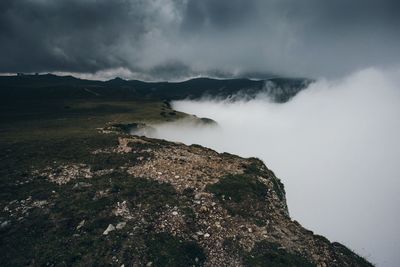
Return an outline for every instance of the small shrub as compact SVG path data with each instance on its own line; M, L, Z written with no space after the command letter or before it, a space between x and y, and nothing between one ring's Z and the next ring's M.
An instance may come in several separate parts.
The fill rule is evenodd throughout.
M266 210L268 204L267 201L267 196L268 190L267 186L254 177L249 175L243 174L245 175L229 175L222 178L216 183L211 185L208 185L206 189L217 197L225 208L233 215L237 215L254 220L257 225L264 225L264 219L261 214Z
M255 178L251 176L247 175L229 175L222 178L216 183L208 186L208 190L213 193L219 198L228 199L238 203L247 199L250 198L255 200L264 201L266 197L267 193L267 187L262 183Z
M149 260L156 266L202 266L204 263L206 258L202 248L196 243L192 241L184 241L172 236L172 235L165 233L161 233L155 235L150 238L147 243Z
M345 246L339 243L335 242L332 243L332 244L335 249L335 252L342 255L348 256L349 259L351 259L351 264L349 265L354 266L367 267L374 266L362 257L356 254L351 250Z
M272 243L266 241L262 241L257 243L252 250L244 255L244 263L246 266L259 267L286 267L290 266L295 267L311 267L315 265L299 255L294 254L289 252L284 249L280 248L278 244Z

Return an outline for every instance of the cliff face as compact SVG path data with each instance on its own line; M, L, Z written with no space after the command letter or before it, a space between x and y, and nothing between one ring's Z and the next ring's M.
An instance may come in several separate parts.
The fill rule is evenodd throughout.
M1 203L1 248L4 253L1 257L1 265L45 265L52 266L65 265L164 266L371 266L367 262L342 245L334 243L305 229L298 223L290 219L286 204L284 186L260 160L253 158L246 159L225 153L221 154L209 149L195 145L190 146L153 139L118 134L113 137L115 142L103 144L88 152L86 159L78 163L75 158L59 162L50 162L42 168L35 168L14 186L27 186L25 198L10 199Z

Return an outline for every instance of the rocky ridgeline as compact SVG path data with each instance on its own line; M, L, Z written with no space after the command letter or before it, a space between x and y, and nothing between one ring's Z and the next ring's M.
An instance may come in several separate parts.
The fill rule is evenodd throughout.
M87 162L66 162L54 164L41 169L34 169L26 183L14 185L31 188L26 198L12 200L2 205L0 234L8 252L1 259L1 265L57 266L62 265L164 266L370 266L370 264L339 243L332 243L324 237L314 234L289 217L283 184L260 160L253 158L246 159L226 153L220 154L210 149L195 145L190 146L142 137L115 134L115 145L101 147L89 152ZM44 188L38 195L37 188Z

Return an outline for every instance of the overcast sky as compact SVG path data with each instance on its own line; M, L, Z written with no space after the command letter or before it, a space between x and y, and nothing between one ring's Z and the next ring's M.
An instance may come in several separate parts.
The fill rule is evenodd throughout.
M0 2L0 73L21 72L67 72L107 77L117 75L127 78L137 78L157 80L171 80L201 75L206 76L259 76L274 74L305 76L315 78L322 76L328 77L337 76L370 66L391 67L400 62L400 2L395 0L370 1L366 0L340 0L330 1L308 0L114 0L14 0Z

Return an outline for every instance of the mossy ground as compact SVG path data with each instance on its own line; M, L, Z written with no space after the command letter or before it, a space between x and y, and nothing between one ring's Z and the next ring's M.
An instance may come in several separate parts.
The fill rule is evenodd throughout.
M244 262L246 266L257 267L294 267L315 267L316 265L311 263L305 259L298 255L288 252L277 244L262 241L255 244L254 248L249 252L244 254Z
M162 233L151 236L148 240L147 243L149 250L149 259L153 262L155 266L203 266L205 259L205 255L203 249L196 243L192 241L182 241L166 233Z
M216 183L207 186L207 190L215 195L221 203L232 215L236 215L253 220L258 224L264 225L265 223L260 215L267 207L268 203L267 199L268 189L266 185L261 182L254 176L247 174L243 174L241 175L229 175L222 178Z
M115 224L122 220L110 213L118 201L126 201L132 206L140 204L146 207L144 217L149 221L157 219L157 213L163 210L166 205L179 206L175 191L172 186L141 178L135 178L117 169L127 163L134 164L139 156L150 156L143 154L109 154L105 153L93 154L94 150L115 147L118 143L118 134L100 134L96 128L105 127L111 123L154 122L169 121L186 115L173 111L167 102L155 100L131 99L47 99L38 97L30 100L25 99L13 102L2 102L0 120L0 217L2 222L9 221L8 226L0 228L0 266L22 266L31 264L37 266L69 266L73 265L90 266L120 265L117 260L130 264L143 261L156 261L171 266L169 262L155 256L155 252L149 244L155 247L154 237L161 238L166 241L160 245L164 246L164 256L169 258L172 263L192 262L197 256L199 265L205 259L200 249L194 244L174 237L164 236L158 237L152 230L128 223L124 229L106 236L102 234L110 223ZM80 179L64 185L58 185L50 182L44 177L33 177L32 172L48 167L54 167L73 163L87 164L92 170L115 169L112 173L90 179ZM32 208L20 218L9 218L9 214L2 209L12 201L21 201L30 197L34 200L45 200L50 204L43 208ZM107 197L96 198L96 191L109 190ZM74 183L90 183L85 189L74 188ZM197 255L193 259L181 256L188 251ZM79 231L75 228L84 219L85 224ZM189 209L184 204L182 208Z
M339 243L335 242L333 242L332 245L334 246L338 253L348 256L351 260L351 262L349 262L349 265L354 266L367 267L374 266L364 258L356 254L351 250L345 246Z
M185 197L180 199L172 186L143 178L136 178L121 172L114 173L90 179L80 179L71 184L56 185L45 180L35 185L40 188L39 194L32 187L21 187L18 194L7 197L14 199L24 199L28 195L35 199L45 199L53 204L44 209L34 208L20 221L12 220L10 225L0 230L1 242L0 248L2 252L0 259L0 266L22 266L29 263L38 266L78 265L83 266L102 266L123 261L128 266L134 263L151 261L160 266L182 266L201 265L206 257L200 248L194 241L184 240L166 234L157 234L152 227L167 206L190 210L185 201ZM138 215L133 212L134 219L127 222L127 226L122 230L113 232L106 236L102 234L109 224L115 225L123 219L111 213L117 203L124 201L131 207L141 206L142 214ZM108 190L108 196L96 198L96 193L100 190ZM83 182L91 186L83 188L77 188L73 186L75 182ZM84 226L78 231L77 227L82 220L86 220ZM137 223L137 219L145 221ZM47 192L44 196L42 191Z

